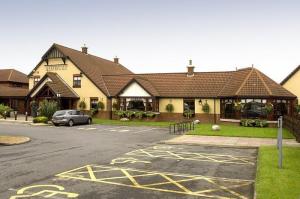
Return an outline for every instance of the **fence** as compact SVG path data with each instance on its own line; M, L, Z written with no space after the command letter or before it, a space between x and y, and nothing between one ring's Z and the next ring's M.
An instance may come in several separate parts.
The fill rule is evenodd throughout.
M181 122L173 124L170 124L169 126L169 130L170 134L183 134L188 131L193 130L194 130L194 122L192 121L184 121L186 122Z
M285 128L292 132L296 138L297 142L300 142L300 118L298 117L284 116L284 123L283 123Z

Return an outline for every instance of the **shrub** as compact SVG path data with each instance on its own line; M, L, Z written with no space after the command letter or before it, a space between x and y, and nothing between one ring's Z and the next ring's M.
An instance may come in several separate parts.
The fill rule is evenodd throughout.
M5 117L5 116L9 116L9 113L13 110L9 107L4 105L5 104L0 104L0 116Z
M300 112L300 105L296 105L296 109L295 107L297 113L299 114Z
M268 124L266 120L254 119L241 119L240 124L241 126L248 127L261 127L261 128L269 126L268 125Z
M166 107L167 112L171 113L172 112L174 111L174 107L173 104L167 104Z
M235 103L234 104L234 110L237 111L241 111L241 110L243 107L241 103L242 102L237 102Z
M129 111L125 111L125 114L128 119L131 119L135 114L135 112L133 111L127 110Z
M185 111L183 112L185 113L183 113L185 117L190 118L192 117L193 113L193 111L189 110Z
M144 112L140 111L136 112L134 113L136 114L134 114L136 118L141 119L142 119L145 114Z
M90 111L91 116L93 116L99 111L97 109L93 108L91 108Z
M43 116L38 116L40 117L36 117L33 119L33 123L43 123L47 124L49 120L48 119L47 117Z
M273 104L271 103L267 103L265 107L266 114L269 115L273 112Z
M83 100L79 102L79 106L80 110L85 110L86 108L86 102Z
M210 107L208 103L207 104L207 100L202 106L202 111L205 113L209 113L210 109Z
M101 110L103 110L105 107L104 103L101 101L100 100L97 104L97 108Z
M115 111L114 113L121 118L125 116L125 111Z
M155 113L151 112L147 112L146 115L147 118L153 118L155 115Z
M48 120L50 120L55 112L58 110L58 106L57 102L53 101L43 100L44 101L40 102L39 110L40 116L44 116L48 118Z

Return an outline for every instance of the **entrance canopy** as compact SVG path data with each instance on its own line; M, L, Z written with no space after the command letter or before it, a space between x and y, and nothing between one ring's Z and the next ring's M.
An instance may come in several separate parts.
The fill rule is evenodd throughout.
M64 98L71 98L78 99L79 97L77 93L70 87L65 83L63 79L60 78L58 74L50 72L49 72L45 74L45 75L33 88L29 93L28 96L30 98L40 98L38 97L45 98L51 98L55 97Z

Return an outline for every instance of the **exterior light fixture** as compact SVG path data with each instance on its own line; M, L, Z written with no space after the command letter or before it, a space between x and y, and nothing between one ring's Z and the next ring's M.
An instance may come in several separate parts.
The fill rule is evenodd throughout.
M200 99L199 102L200 105L202 105L202 99Z

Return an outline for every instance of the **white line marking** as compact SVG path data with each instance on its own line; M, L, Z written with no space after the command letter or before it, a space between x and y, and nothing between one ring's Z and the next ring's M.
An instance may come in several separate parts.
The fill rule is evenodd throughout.
M99 129L99 131L105 131L113 129L123 128L127 128L124 126L121 126L117 127L109 128L103 129Z
M130 130L125 129L123 130L118 131L120 132L128 132Z
M133 133L137 134L135 133L139 133L149 131L156 129L158 128L150 128L152 129L147 129L139 131L133 132Z

